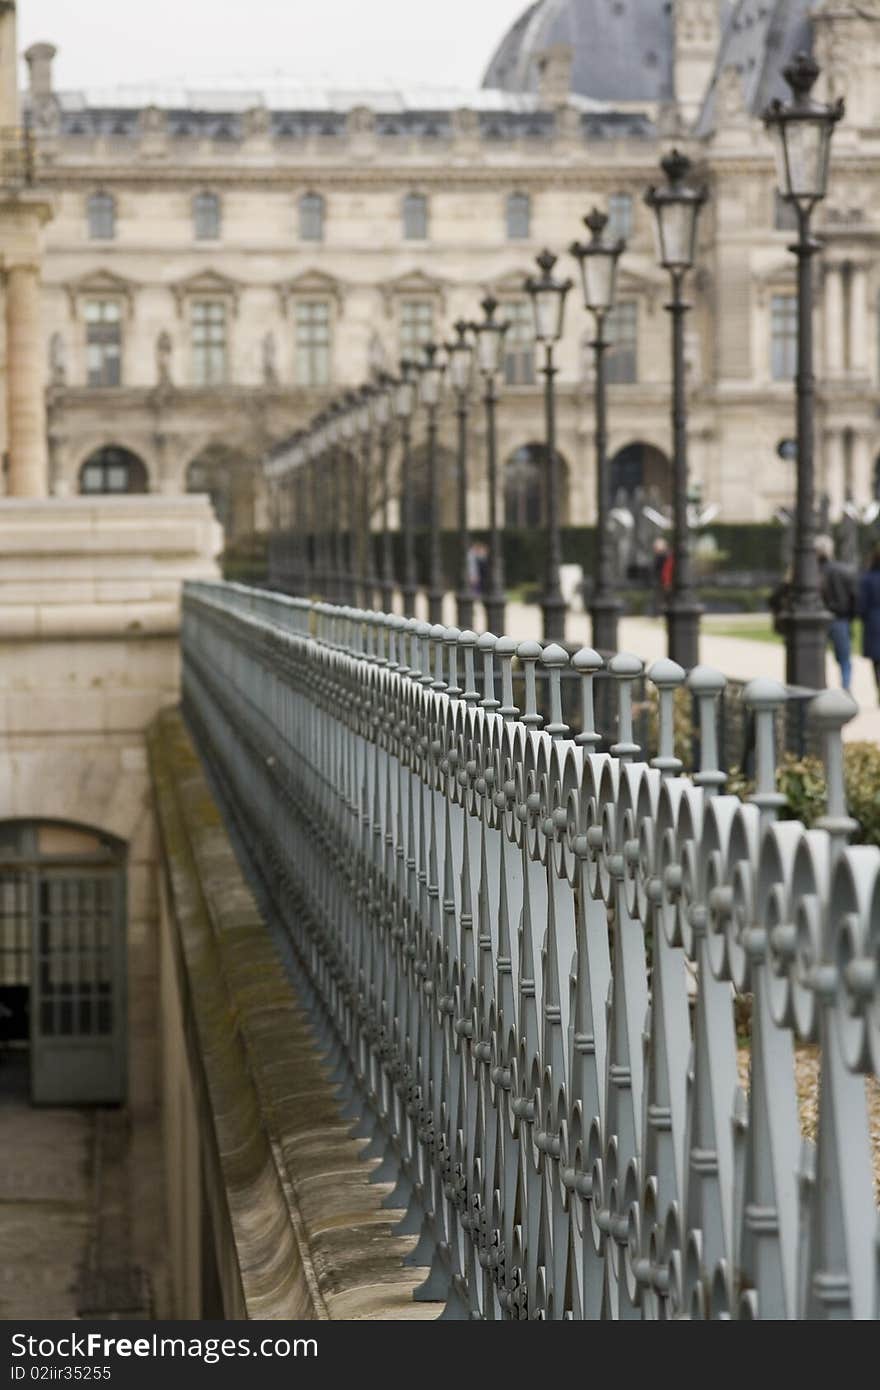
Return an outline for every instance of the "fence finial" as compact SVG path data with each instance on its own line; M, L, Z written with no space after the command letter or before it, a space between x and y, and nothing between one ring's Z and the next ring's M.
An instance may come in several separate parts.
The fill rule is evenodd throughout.
M675 692L685 684L686 674L682 667L669 659L664 658L652 663L646 674L658 691L658 755L652 759L651 766L661 772L664 777L679 776L684 764L675 754Z
M537 641L524 641L517 646L517 656L524 668L525 682L525 708L521 722L531 729L539 729L544 721L537 708L536 667L542 656L542 647Z
M595 728L595 712L594 681L598 672L604 668L603 658L593 649L584 646L572 658L572 666L580 675L581 697L581 732L576 736L575 743L593 752L597 751L602 741L602 735Z
M827 793L826 812L817 822L817 828L826 830L831 838L834 857L845 846L851 836L858 828L858 823L848 813L845 784L842 731L858 712L858 705L848 692L841 690L825 690L811 701L808 711L809 721L817 727L822 737Z
M693 782L704 789L707 796L714 796L725 784L726 776L719 766L719 756L717 718L717 703L727 684L726 677L720 672L708 666L698 664L690 673L687 683L698 704L700 739L700 769L693 774Z

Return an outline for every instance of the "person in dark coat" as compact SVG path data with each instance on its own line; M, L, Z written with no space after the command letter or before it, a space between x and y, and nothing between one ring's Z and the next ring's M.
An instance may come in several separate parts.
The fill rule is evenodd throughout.
M858 609L863 625L863 655L872 662L878 689L878 697L880 697L880 543L876 543L869 558L867 569L860 581Z
M821 599L831 616L829 637L841 674L841 684L846 691L850 691L852 671L851 642L851 625L857 610L857 578L855 570L836 561L834 557L834 546L831 537L823 535L816 537L815 546L819 564Z

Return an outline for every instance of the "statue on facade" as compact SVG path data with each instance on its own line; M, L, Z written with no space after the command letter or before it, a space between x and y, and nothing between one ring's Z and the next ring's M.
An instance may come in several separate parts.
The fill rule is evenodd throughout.
M172 385L171 368L171 363L173 348L171 335L164 329L158 336L156 343L156 358L158 381L159 385L166 387Z
M54 332L50 340L49 353L50 383L52 387L63 388L66 384L66 349L63 337L60 332Z
M262 370L263 382L266 387L277 387L279 380L277 365L277 346L275 336L272 331L267 331L262 340Z

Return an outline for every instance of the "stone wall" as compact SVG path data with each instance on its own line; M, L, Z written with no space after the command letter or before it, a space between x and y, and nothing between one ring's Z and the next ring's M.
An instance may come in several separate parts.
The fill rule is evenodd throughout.
M179 681L179 598L182 579L216 574L217 529L205 497L0 500L0 819L62 820L113 833L127 844L128 855L129 1099L133 1115L153 1116L157 1097L156 1043L157 919L155 827L146 761L145 730L160 709L177 702Z

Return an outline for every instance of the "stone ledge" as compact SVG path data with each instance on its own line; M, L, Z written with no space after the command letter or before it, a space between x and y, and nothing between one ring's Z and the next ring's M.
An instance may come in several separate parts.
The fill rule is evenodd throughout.
M403 1258L415 1248L416 1238L393 1233L401 1213L381 1208L392 1184L368 1181L379 1162L360 1158L367 1141L352 1139L314 1038L309 1017L292 986L244 877L189 735L177 711L165 711L151 728L149 743L161 835L163 866L177 941L181 992L191 1017L187 1026L195 1043L194 1080L213 1129L211 1138L222 1179L247 1314L250 1318L385 1319L435 1319L441 1306L414 1302L412 1292L428 1271L402 1265Z

